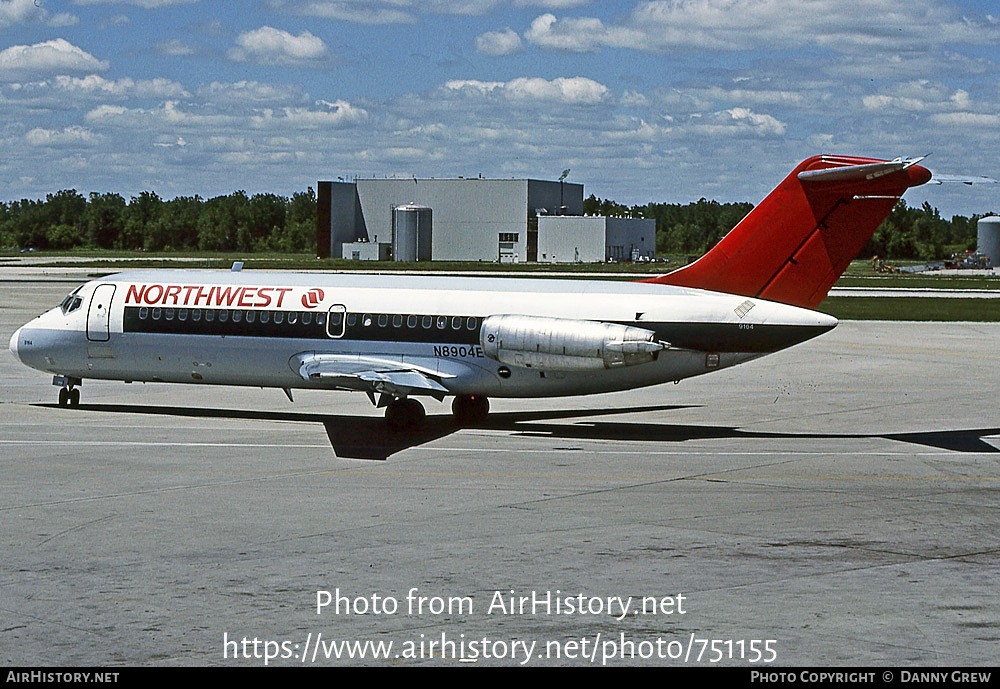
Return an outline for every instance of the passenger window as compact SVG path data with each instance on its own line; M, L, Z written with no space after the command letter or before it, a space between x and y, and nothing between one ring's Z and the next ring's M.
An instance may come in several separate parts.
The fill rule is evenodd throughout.
M448 317L444 316L437 316L437 328L442 330L446 328L448 321Z
M433 323L433 317L428 315L422 318L422 328L427 329L431 328Z
M273 321L275 324L279 324L283 323L284 319L284 315L281 311L273 313Z
M260 323L262 324L266 324L269 322L270 318L270 313L266 311L262 311L260 315Z
M336 332L340 330L341 323L343 318L343 314L339 312L334 312L330 314L331 319L330 320L331 331Z
M316 316L316 324L321 326L325 324L326 320L326 314L322 313L318 313ZM353 322L350 323L353 325Z
M205 309L205 322L213 322L215 319L215 311L212 309Z
M382 328L386 327L388 324L388 314L378 314L378 326Z
M403 322L403 316L398 314L393 316L393 327L398 328L402 326Z
M477 326L477 319L474 317L470 317L466 319L466 326L468 330L475 330Z
M357 319L357 314L353 313L349 313L347 317L347 326L352 327L356 325Z
M140 320L146 320L148 316L148 308L146 307L141 307L138 313Z
M457 316L452 318L451 325L453 330L457 330L461 329L462 325L462 318Z
M245 321L248 323L254 323L256 319L256 313L253 311L248 311L246 314Z
M186 321L188 317L188 313L189 313L187 309L179 309L178 314L178 320L182 321Z
M161 316L162 312L160 308L154 308L152 311L152 316L153 320L159 320Z
M164 311L165 318L166 320L171 321L174 319L175 311L173 308L169 308Z
M288 319L287 319L289 324L295 324L298 320L298 314L297 312L293 312L288 314Z
M418 319L416 315L409 315L407 318L407 328L413 329L417 327Z
M373 323L373 318L371 314L364 314L362 321L362 325L365 327L370 327Z
M305 312L302 316L302 325L310 325L312 321L312 316L313 314L309 312Z
M237 310L233 312L232 319L234 323L238 323L242 321L242 312Z
M218 313L218 322L224 323L228 321L229 314L227 309L220 309Z
M194 309L191 314L192 318L192 321L197 322L201 320L202 313L200 309Z

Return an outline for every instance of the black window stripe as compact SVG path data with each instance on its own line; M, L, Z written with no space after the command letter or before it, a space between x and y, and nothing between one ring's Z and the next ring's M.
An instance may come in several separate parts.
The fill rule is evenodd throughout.
M224 336L231 337L268 337L301 339L422 342L472 345L478 344L482 318L475 318L475 327L471 330L464 328L458 330L421 327L424 318L443 319L461 318L464 322L470 316L364 313L362 318L354 313L347 314L343 337L332 338L327 334L326 318L303 318L303 312L221 309L193 309L186 320L166 319L161 309L142 307L125 307L123 330L127 333L144 333ZM392 325L397 314L402 319L400 327ZM410 326L408 315L416 316L416 326ZM282 323L275 323L275 314L281 314ZM239 319L232 317L237 311L242 315ZM334 313L334 317L343 319L343 315ZM370 318L370 325L364 325L366 318Z

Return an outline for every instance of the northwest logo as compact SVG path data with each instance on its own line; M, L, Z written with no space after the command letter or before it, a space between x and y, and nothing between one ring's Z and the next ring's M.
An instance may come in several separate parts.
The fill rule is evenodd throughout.
M301 302L304 308L311 309L316 308L325 297L324 290L317 288L313 288L301 297Z

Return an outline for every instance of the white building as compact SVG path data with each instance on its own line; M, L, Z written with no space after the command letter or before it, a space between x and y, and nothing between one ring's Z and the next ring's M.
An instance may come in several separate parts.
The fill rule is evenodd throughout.
M505 180L475 178L465 179L359 179L352 182L319 182L317 241L320 255L349 258L370 256L351 243L391 244L394 236L394 208L415 205L432 209L431 260L508 262L543 261L550 262L628 260L637 249L641 256L652 256L655 240L652 234L655 222L615 218L583 218L583 184L525 179ZM541 258L542 222L557 221L546 234L546 258Z
M596 216L577 217L569 216L538 217L538 261L545 263L583 263L613 261L617 262L650 260L655 254L655 220Z

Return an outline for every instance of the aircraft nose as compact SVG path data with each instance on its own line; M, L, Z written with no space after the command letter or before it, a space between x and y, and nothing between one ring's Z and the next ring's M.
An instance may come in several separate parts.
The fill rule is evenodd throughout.
M8 348L11 353L17 358L20 359L18 352L18 343L22 328L19 328L11 337Z

